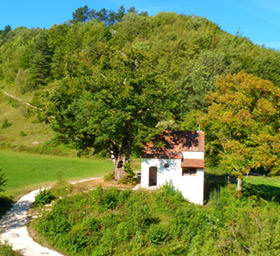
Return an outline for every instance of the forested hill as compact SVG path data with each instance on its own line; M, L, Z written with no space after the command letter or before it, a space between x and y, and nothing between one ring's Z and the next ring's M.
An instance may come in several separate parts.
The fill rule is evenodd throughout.
M172 83L176 83L182 87L188 89L188 94L192 92L200 103L205 93L213 87L213 78L224 73L236 73L242 70L255 75L261 78L273 81L276 85L280 86L280 53L255 45L245 38L238 36L234 36L223 31L216 25L204 18L192 16L186 16L173 13L161 13L155 16L148 16L131 13L123 17L122 21L110 25L95 21L79 22L52 26L50 29L29 29L22 27L17 28L2 35L0 43L0 79L2 84L15 87L22 93L34 90L53 82L68 77L91 76L94 72L94 66L109 65L111 57L117 54L125 54L132 49L136 54L141 53L149 58L149 69L159 73L165 73L165 78ZM198 105L189 105L190 108Z
M68 139L79 143L81 147L91 146L98 147L95 142L105 145L115 135L120 141L126 138L119 135L128 130L132 130L131 139L143 138L146 131L153 127L167 123L166 128L189 129L190 125L182 123L189 120L188 113L196 111L206 112L209 105L204 96L216 90L216 79L227 74L236 74L242 71L263 79L270 80L276 87L280 88L280 52L255 45L244 37L232 35L223 31L215 24L202 17L181 15L174 13L160 13L153 17L133 10L125 15L109 20L103 19L95 12L92 19L82 18L46 29L29 29L21 27L12 30L8 27L0 33L0 81L2 90L27 100L42 108L49 98L32 97L36 95L51 93L58 88L62 88L52 100L53 106L47 114L52 115L53 129L62 134L69 134ZM250 103L257 100L261 93L253 91L250 81L255 79L241 75L234 83L235 78L224 80L229 84L245 81L251 86L245 93L251 93ZM106 124L101 114L93 120L85 122L98 113L92 113L98 109L106 112L108 119ZM275 135L279 124L276 122L273 128L266 129ZM9 132L9 128L0 133L2 140ZM261 123L254 126L255 131L260 132ZM221 145L216 144L213 152L221 149ZM105 127L96 127L103 120ZM254 110L256 104L244 109ZM264 118L262 116L255 119L262 122ZM81 107L89 112L77 111ZM216 128L207 136L214 134L218 128ZM221 87L221 95L226 91ZM141 120L133 117L141 115ZM237 137L244 133L236 132ZM253 113L260 113L259 108ZM116 119L111 120L109 114ZM268 101L273 99L268 95ZM274 89L267 89L271 93ZM265 119L266 124L271 122ZM249 139L254 142L254 137ZM174 124L173 128L168 124Z

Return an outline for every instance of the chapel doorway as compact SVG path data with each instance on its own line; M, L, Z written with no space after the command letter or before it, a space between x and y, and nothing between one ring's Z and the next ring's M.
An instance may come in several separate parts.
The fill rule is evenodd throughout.
M149 170L149 186L156 186L157 184L157 167L150 167Z

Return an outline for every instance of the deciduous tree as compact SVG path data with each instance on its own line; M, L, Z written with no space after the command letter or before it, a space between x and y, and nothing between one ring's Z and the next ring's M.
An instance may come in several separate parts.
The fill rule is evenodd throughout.
M95 152L102 151L112 152L116 159L115 174L115 179L118 180L124 175L124 171L125 164L129 161L132 150L139 147L147 138L159 132L156 126L160 121L168 119L172 115L172 111L176 109L176 96L173 92L172 85L153 70L149 56L144 55L140 50L133 48L127 48L129 49L113 51L110 55L101 57L99 65L95 67L93 76L89 76L76 78L64 79L54 93L50 95L48 99L50 102L46 109L46 115L54 130L65 136L71 141L75 142L77 148L85 150L86 148L93 147Z
M208 140L208 147L210 154L218 160L225 169L231 172L238 177L238 190L242 189L241 183L243 176L251 171L260 172L264 172L270 174L276 174L280 172L280 91L272 82L242 72L235 75L227 75L220 78L216 83L217 91L209 94L208 100L210 104L208 111L201 119L201 123L209 135Z

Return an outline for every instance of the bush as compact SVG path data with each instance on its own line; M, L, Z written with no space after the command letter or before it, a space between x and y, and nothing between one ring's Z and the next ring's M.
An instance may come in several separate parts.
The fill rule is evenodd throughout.
M126 174L119 179L118 183L121 184L127 184L136 185L138 182L137 176L136 178L135 175L129 174L126 173Z
M167 241L169 236L167 228L161 225L152 225L148 231L147 233L147 237L150 242L155 245L158 245L166 241L166 239Z
M20 131L20 136L24 137L28 135L23 131Z
M86 228L81 224L76 224L78 225L73 226L69 233L68 233L64 242L65 242L67 247L69 251L76 254L81 252L87 248L89 245L90 247L91 238L89 233L88 233Z
M7 244L4 244L0 243L0 255L3 256L19 256L22 254L13 251L11 246Z
M9 122L7 118L5 118L1 126L2 130L3 129L10 127L12 124L13 123Z
M112 189L104 190L103 188L99 187L97 189L93 191L92 196L94 203L98 206L101 211L103 211L111 209L115 209L118 205L124 204L127 199L128 199L130 195L130 191L121 191L116 189Z
M182 204L186 205L186 202L184 198L180 192L176 190L172 184L168 183L167 183L158 190L155 195L155 200L157 201L159 209L163 211L171 212L172 213Z
M137 226L139 230L143 231L147 229L150 225L159 223L160 219L154 215L151 208L148 203L143 200L143 198L139 197L137 194L130 198L130 200L125 204L128 208L128 213L130 217L130 221L134 224L133 225Z
M114 173L113 172L106 174L104 177L104 181L112 181L114 178Z
M51 212L47 212L43 215L38 223L36 223L35 229L39 232L43 233L45 236L56 244L63 244L62 240L63 241L65 240L64 235L68 233L71 229L72 225L68 219L70 214L71 214L71 209L69 212L69 206L74 204L70 200L70 202L64 200L59 200L54 204L53 209Z
M45 189L41 191L40 192L37 196L36 194L35 200L33 204L33 206L38 207L36 206L41 206L51 203L51 201L55 199L56 198L52 193L50 190Z
M121 184L129 184L136 185L138 182L138 180L132 168L131 167L130 163L126 163L124 169L125 169L125 173L123 177L121 177L121 178L118 182Z
M73 185L72 185L65 181L61 180L60 180L51 188L51 192L55 198L59 197L63 197L63 196L71 194L71 193L73 189Z

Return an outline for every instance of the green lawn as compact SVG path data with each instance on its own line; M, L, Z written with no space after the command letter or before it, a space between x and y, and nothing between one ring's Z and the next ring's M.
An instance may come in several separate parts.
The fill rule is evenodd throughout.
M280 177L273 177L255 176L248 176L250 177L245 177L245 181L248 183L256 185L266 185L275 187L279 187L280 189Z
M7 192L14 192L41 184L51 182L58 180L68 180L84 178L88 177L101 176L112 170L113 166L112 161L105 159L89 159L67 158L51 156L38 155L8 151L0 151L0 167L5 174L8 181L6 188Z

